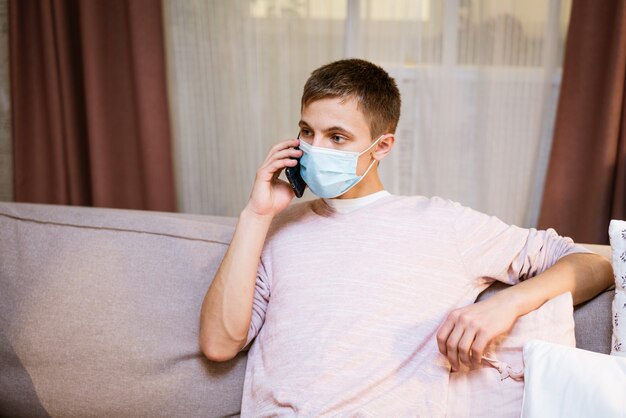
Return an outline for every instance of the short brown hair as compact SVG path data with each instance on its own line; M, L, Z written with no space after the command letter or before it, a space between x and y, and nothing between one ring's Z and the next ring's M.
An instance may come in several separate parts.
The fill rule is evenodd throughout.
M301 101L301 109L312 102L320 99L337 97L344 98L354 97L369 122L370 130L373 139L385 133L395 133L400 114L401 100L399 91L395 82L384 69L370 62L359 59L344 59L327 64L313 71L305 84Z

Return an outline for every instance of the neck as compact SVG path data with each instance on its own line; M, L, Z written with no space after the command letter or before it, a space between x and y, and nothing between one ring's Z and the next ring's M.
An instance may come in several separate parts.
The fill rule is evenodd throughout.
M377 163L365 177L360 182L345 193L337 197L337 199L349 199L362 197L384 190L384 187L379 177L377 170Z

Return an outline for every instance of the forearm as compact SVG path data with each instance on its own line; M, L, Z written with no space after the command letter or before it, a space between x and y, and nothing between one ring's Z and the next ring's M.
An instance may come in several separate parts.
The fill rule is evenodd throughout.
M458 370L460 363L476 368L480 366L482 356L487 345L493 338L509 330L518 317L538 308L547 301L565 292L571 291L575 305L588 300L612 285L613 277L611 264L600 255L575 253L565 256L541 273L516 285L498 292L490 298L455 310L450 313L438 331L437 341L440 352L447 357L453 370Z
M205 296L202 307L200 322L200 345L206 356L214 360L224 360L238 352L246 341L251 319L256 277L261 253L271 221L271 217L262 217L251 213L244 209L240 216L230 245Z
M513 304L519 317L539 307L548 300L568 291L572 293L574 306L592 298L612 285L613 277L611 264L604 258L596 254L575 253L565 256L560 259L552 266L540 274L502 291L494 296L503 301Z

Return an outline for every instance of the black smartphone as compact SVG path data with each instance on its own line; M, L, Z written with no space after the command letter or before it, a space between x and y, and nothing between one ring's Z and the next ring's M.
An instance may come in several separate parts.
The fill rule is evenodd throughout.
M298 163L293 167L286 167L285 173L288 180L297 198L301 198L303 194L306 187L306 184L302 178L300 172L300 158L297 158ZM294 148L299 150L299 147ZM297 138L299 139L299 133Z

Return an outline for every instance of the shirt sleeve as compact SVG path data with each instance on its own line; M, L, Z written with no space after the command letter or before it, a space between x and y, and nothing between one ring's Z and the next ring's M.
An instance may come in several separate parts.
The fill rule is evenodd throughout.
M540 274L557 262L560 258L573 253L592 253L585 248L575 244L571 238L558 235L554 229L540 230L532 228L527 229L507 224L494 216L489 216L469 208L458 205L460 212L456 215L455 225L461 258L466 269L473 278L491 278L509 284L515 284Z
M251 320L246 343L240 351L244 351L256 336L264 323L265 315L269 301L270 295L270 286L267 273L263 262L261 258L257 272L253 302Z

